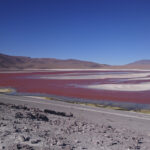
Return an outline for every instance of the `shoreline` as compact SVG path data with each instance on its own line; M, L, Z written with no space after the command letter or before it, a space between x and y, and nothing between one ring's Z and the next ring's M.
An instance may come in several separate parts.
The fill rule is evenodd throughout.
M133 103L131 102L122 102L107 100L96 100L80 98L69 97L56 95L49 94L35 93L17 92L17 90L13 88L2 88L1 86L0 90L3 90L5 91L3 92L0 91L0 94L11 95L17 96L32 97L36 98L49 100L56 101L62 101L68 103L77 104L81 105L97 107L110 109L115 110L130 111L142 113L150 114L150 104Z

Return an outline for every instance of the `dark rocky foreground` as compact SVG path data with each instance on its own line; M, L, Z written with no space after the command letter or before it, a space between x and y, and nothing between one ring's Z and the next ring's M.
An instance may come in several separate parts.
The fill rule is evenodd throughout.
M85 120L81 120L70 113L67 114L63 112L57 112L53 110L44 109L46 110L40 110L36 108L31 108L24 106L20 105L16 105L6 104L0 103L0 149L9 150L87 150L146 150L150 150L150 137L136 132L137 131L132 131L127 128L116 128L109 124L102 122L98 124L93 123L89 123Z

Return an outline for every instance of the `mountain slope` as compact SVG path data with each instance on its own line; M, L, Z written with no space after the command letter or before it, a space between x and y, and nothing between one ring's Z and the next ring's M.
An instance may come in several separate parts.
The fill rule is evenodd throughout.
M136 61L132 63L128 64L129 65L150 65L150 60L138 60L140 61Z
M65 69L86 68L86 69L91 68L100 68L108 66L109 65L95 63L93 62L84 61L71 59L66 60L62 60L53 58L34 58L19 56L11 56L3 54L0 54L0 69L53 69L57 68L56 69L60 68L61 69Z
M124 66L130 68L135 68L146 69L150 69L150 60L141 60L137 61L130 63Z

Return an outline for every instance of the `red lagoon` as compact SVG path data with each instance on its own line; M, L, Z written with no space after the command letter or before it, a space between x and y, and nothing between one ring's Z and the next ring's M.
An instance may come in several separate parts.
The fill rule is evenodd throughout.
M101 73L104 74L109 72L107 71L54 71L52 72L38 72L16 73L0 73L0 87L10 87L14 88L18 91L16 92L34 93L49 94L68 97L81 98L95 100L106 100L124 102L130 102L146 104L150 104L150 91L131 92L127 91L121 91L99 90L86 88L82 88L87 85L98 84L113 83L114 81L115 80L105 79L65 79L41 78L43 76L51 76L53 77L58 76L56 77L66 76L67 74L71 74L71 76L82 76L82 74L86 75L93 74ZM138 83L140 81L133 81ZM122 81L123 84L126 81Z

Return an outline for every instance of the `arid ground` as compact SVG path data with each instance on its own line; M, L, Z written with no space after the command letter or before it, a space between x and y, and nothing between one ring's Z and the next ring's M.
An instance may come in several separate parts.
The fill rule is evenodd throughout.
M0 94L0 149L5 150L149 150L150 146L150 130L149 125L150 121L150 117L148 114L144 114L135 112L127 111L114 110L95 107L90 106L86 106L58 101L52 101L35 97L23 96L16 96L10 95Z

